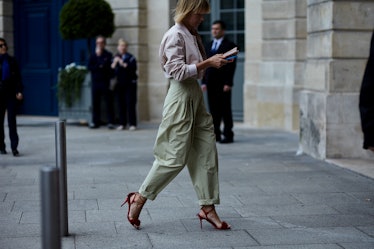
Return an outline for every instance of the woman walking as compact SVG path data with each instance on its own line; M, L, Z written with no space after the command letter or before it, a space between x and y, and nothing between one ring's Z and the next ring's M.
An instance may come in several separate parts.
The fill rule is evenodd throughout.
M204 19L204 15L210 11L209 0L179 0L176 7L174 19L176 24L165 33L160 46L159 53L162 68L166 77L171 83L164 104L162 121L159 127L154 149L155 160L151 169L138 192L128 194L124 204L128 202L128 211L127 216L129 223L139 230L140 224L139 215L147 199L154 200L157 196L178 174L186 164L201 208L197 215L201 223L204 219L218 229L229 229L230 225L220 219L215 210L215 204L219 204L218 159L217 160L216 142L212 120L212 117L208 114L204 105L202 92L197 80L202 77L206 68L211 67L217 68L232 62L225 59L221 53L207 59L201 39L196 29Z

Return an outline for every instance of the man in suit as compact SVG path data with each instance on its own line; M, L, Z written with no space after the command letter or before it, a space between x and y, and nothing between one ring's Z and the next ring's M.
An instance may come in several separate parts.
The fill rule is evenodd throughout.
M7 111L9 134L11 145L11 149L14 156L20 155L17 149L19 141L19 137L17 131L17 125L16 118L17 108L19 103L23 98L23 87L20 70L18 64L14 58L8 54L8 47L5 39L0 38L0 154L7 154L6 150L4 128L4 124L5 114Z
M236 66L236 58L233 63L229 63L221 68L208 68L205 73L202 83L202 87L203 91L207 91L209 109L213 119L214 128L217 142L226 143L230 143L234 142L233 123L231 105L231 90L233 86L233 79ZM233 48L237 45L224 37L226 26L224 22L220 20L218 20L212 23L211 33L214 39L206 46L207 56L209 57L220 53L224 53ZM223 136L222 140L222 133L220 128L221 124L222 120L224 125Z
M108 123L107 126L110 129L114 129L114 124L113 126L114 119L113 98L113 94L109 87L111 77L114 75L111 68L112 54L105 49L106 43L106 39L102 36L98 36L96 39L96 46L95 53L91 55L88 64L88 68L91 72L92 82L92 123L88 126L91 128L96 128L100 127L101 123L101 99L103 95L105 98Z

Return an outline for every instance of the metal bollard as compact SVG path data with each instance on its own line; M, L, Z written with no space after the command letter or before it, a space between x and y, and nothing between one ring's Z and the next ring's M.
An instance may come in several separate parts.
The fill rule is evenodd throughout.
M61 236L68 236L68 214L67 191L67 171L66 148L66 130L65 121L57 121L55 126L56 156L56 165L58 169L59 167L60 173L60 200L61 222Z
M52 167L44 167L40 170L41 186L40 184L41 192L41 210L42 218L41 216L42 224L42 249L61 249L60 219L60 210L59 185L59 169Z

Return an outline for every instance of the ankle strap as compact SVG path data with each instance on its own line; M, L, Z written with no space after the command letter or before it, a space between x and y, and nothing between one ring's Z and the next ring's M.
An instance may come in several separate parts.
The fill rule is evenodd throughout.
M215 210L215 206L213 205L209 205L205 206L202 206L201 209L204 213L206 216L211 212L214 210ZM204 210L204 207L211 207L211 209L207 211Z

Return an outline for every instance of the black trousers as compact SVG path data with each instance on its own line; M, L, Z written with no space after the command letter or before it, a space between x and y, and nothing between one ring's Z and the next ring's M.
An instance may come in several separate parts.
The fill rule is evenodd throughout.
M12 151L17 149L19 141L19 138L17 132L16 114L17 108L17 101L14 95L14 98L8 98L2 95L0 95L0 150L6 150L5 139L4 125L5 113L7 112L8 125L9 129L9 134L11 145L11 147Z
M94 83L93 82L92 89L92 121L95 125L99 125L102 123L101 116L101 102L103 97L105 98L105 102L107 118L107 123L113 124L114 122L114 118L113 97L113 91L110 90L108 84Z
M137 124L136 104L137 102L137 84L129 83L127 84L118 84L116 87L116 91L118 107L119 112L120 124L126 127L127 123L131 126L136 126Z
M222 133L220 127L223 120L224 127L223 134L225 138L229 139L233 139L234 134L232 130L233 128L233 122L231 104L231 91L225 92L221 89L216 89L208 86L208 102L211 115L213 119L214 129L216 136L217 140L220 140Z

